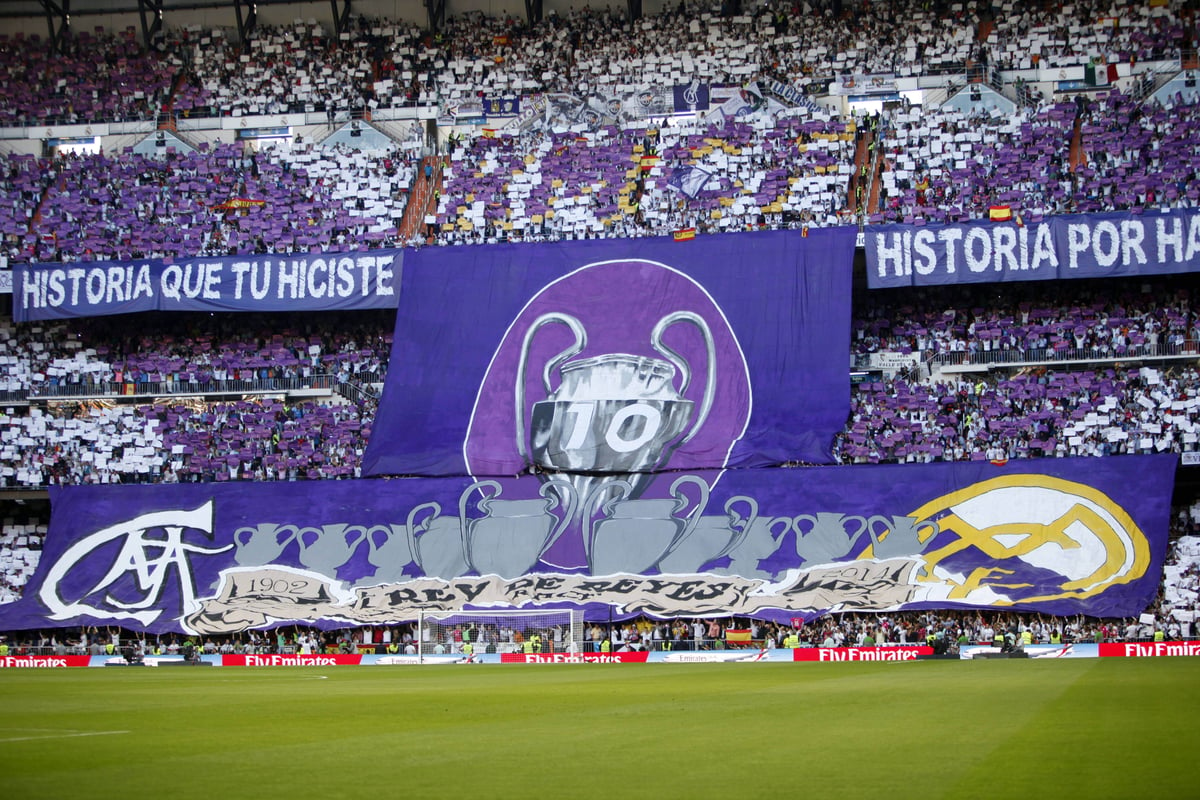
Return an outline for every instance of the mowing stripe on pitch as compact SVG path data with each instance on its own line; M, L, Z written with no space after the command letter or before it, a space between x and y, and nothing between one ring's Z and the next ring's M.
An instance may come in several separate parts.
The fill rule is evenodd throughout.
M93 731L89 732L69 731L37 735L14 737L0 738L0 744L4 743L36 740L86 737L112 735L127 734L131 732L127 730L115 730L113 731ZM18 730L48 730L46 729L15 729Z

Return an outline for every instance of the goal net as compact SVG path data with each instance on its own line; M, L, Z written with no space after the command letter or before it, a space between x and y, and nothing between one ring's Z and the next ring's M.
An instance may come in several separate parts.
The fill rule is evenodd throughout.
M584 632L581 611L564 609L554 610L495 610L425 612L419 617L417 636L420 655L511 653L533 652L540 653L576 653L581 651Z

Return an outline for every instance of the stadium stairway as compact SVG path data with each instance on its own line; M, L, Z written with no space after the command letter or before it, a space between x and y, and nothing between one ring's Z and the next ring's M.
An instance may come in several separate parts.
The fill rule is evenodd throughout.
M46 184L43 188L37 203L30 216L28 230L31 233L35 233L38 225L42 220L42 211L53 188L61 189L65 186L66 180L66 176L65 171L60 171L55 180Z
M886 162L880 153L873 159L869 168L869 180L868 189L866 193L867 197L864 213L869 216L880 212L882 187L882 174Z
M198 141L185 134L182 134L178 128L176 115L171 112L169 104L159 113L157 122L156 129L162 131L167 131L182 142L195 150L201 150L203 149Z
M867 201L868 186L864 185L865 170L869 169L871 152L870 143L872 139L873 133L864 122L859 122L856 132L856 141L853 172L847 188L846 207L857 213L861 212Z
M401 241L407 241L424 227L426 215L436 213L435 191L441 191L444 162L442 156L427 156L421 159L399 229L399 237ZM431 167L431 175L427 178L424 171L427 165Z
M1078 169L1087 165L1087 156L1082 147L1082 134L1083 114L1076 113L1073 123L1069 149L1069 161L1070 169L1073 173Z
M977 27L975 41L981 44L985 43L994 28L994 20L990 18L985 19L981 19Z

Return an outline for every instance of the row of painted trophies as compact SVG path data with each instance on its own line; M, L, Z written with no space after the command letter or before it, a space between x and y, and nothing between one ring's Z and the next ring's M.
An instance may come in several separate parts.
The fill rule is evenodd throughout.
M494 480L475 481L461 493L456 514L446 514L438 502L426 502L411 509L404 524L299 526L291 524L264 523L235 531L235 561L241 566L262 566L276 562L294 542L303 567L333 577L365 544L368 562L376 568L370 581L380 583L400 581L411 564L427 576L449 578L472 574L514 578L531 572L574 522L581 528L587 571L593 575L662 573L681 574L712 573L769 579L800 561L809 566L837 561L853 554L865 535L876 559L920 554L938 531L937 522L905 516L869 516L824 512L786 516L761 516L755 499L741 495L728 498L721 514L704 514L709 498L709 484L699 476L683 475L674 480L668 498L632 498L633 487L622 480L597 486L581 505L570 482L550 480L542 484L538 499L502 500L502 485Z

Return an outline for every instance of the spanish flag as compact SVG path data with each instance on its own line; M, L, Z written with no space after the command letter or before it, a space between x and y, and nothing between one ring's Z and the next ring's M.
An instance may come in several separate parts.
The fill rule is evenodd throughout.
M488 138L495 138L496 134L496 129L492 128L483 128L482 133L483 137Z
M994 222L1003 222L1012 220L1012 211L1010 206L1006 205L997 205L989 207L989 219Z
M232 210L255 207L260 207L265 205L267 201L260 199L255 199L234 197L221 204L214 206L212 210Z
M659 164L661 159L656 155L645 155L640 158L640 166L643 171L649 171Z
M692 240L696 235L696 229L693 227L677 230L673 232L673 237L676 242Z

